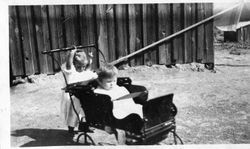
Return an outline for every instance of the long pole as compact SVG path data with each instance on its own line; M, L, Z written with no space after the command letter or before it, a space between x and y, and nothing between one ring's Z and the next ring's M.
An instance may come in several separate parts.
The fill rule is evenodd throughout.
M216 14L201 21L188 27L173 34L164 38L153 43L132 53L123 57L120 58L110 63L114 65L121 63L122 61L126 61L127 59L132 57L151 48L162 43L167 41L187 31L194 28L211 20L218 16L231 10L241 5L241 3L237 4Z
M80 46L82 45L78 46L74 46L65 48L55 49L48 51L42 51L42 54L45 54L57 52L67 51L75 49L81 49L85 48L96 47L96 45L94 44L88 44L90 45Z

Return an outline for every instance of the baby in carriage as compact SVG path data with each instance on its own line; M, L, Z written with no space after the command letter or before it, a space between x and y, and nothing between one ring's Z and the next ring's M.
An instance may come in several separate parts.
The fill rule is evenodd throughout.
M98 74L98 78L97 81L99 85L95 90L94 92L96 93L109 95L110 96L112 101L113 101L113 114L117 119L121 119L127 116L132 113L135 113L142 117L142 105L138 104L135 104L132 98L125 99L121 100L117 100L118 98L131 93L124 87L120 86L118 86L116 82L117 78L118 71L116 67L110 64L107 64L99 68Z
M97 78L97 74L92 71L91 71L90 67L92 62L92 54L87 55L84 51L78 51L74 48L69 54L66 61L61 67L61 68L66 80L65 80L67 84L69 84L79 82L86 84L90 81ZM78 127L79 120L85 121L85 116L84 112L81 107L79 100L74 96L73 97L72 95L70 100L70 98L69 94L63 91L62 96L61 106L61 110L62 116L65 122L68 127L70 133L74 133L74 127ZM73 102L71 104L71 100L72 99Z
M114 117L118 119L122 119L132 113L137 114L142 118L143 118L142 105L138 104L135 104L135 103L132 98L125 99L121 100L117 100L118 98L123 96L129 94L129 92L125 87L119 86L116 83L118 71L116 67L110 64L104 64L106 65L100 67L100 68L98 72L97 71L98 77L97 81L99 85L94 91L96 93L108 95L110 96L112 101L113 101L113 113ZM118 130L118 143L121 144L125 144L126 139L125 138L125 132L121 130ZM108 132L109 132L113 129L109 127L108 127L104 129Z

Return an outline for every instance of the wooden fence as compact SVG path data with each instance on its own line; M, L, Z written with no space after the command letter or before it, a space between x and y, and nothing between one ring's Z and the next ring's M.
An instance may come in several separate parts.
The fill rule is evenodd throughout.
M104 54L107 61L110 62L135 51L184 28L202 20L212 15L213 5L210 3L177 3L173 4L142 4L88 5L63 5L9 6L9 30L10 58L11 74L14 76L26 76L43 73L52 74L60 69L53 59L57 59L61 63L65 62L66 52L54 53L52 57L40 53L43 51L47 51L58 48L68 47L74 45L85 45L95 43ZM213 22L211 21L202 25L179 36L170 41L164 43L130 59L128 62L131 66L142 65L151 62L154 64L163 64L168 65L178 63L188 63L192 62L209 63L214 63L213 38ZM94 67L99 67L99 62L103 61L102 57L94 49Z

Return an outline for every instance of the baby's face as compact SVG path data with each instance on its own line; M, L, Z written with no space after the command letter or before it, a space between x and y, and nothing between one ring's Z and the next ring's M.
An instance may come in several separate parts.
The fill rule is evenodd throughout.
M74 64L74 65L77 72L81 72L85 70L85 66L77 62Z
M99 83L102 83L100 84L103 89L108 90L112 89L116 83L116 77L112 77L114 78L101 79L103 80Z
M85 68L88 64L88 62L87 57L85 52L81 51L77 51L75 54L74 59L74 65L77 72L81 72L85 70Z

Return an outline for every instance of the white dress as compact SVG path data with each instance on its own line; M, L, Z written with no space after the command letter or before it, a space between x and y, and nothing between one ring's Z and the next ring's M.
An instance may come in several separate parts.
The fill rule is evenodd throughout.
M79 121L78 120L77 116L74 111L71 102L69 95L69 94L62 91L61 109L61 113L66 125L69 126L73 127L77 127ZM73 83L85 81L86 85L90 80L96 79L97 78L97 74L92 71L88 70L81 72L77 72L73 66L71 70L67 70L66 68L66 64L63 64L61 68L62 68L62 71L65 75L68 84ZM80 102L76 97L72 96L72 99L76 110L78 114L80 119L85 117L83 109L81 107ZM66 87L66 82L65 85Z
M132 98L125 99L121 100L117 100L117 101L114 99L118 99L118 98L123 96L129 94L129 92L125 87L121 87L117 85L114 85L112 89L108 90L103 89L99 87L93 91L96 93L108 95L110 96L112 101L113 101L113 114L116 118L121 119L129 115L130 114L134 113L138 114L141 118L143 118L142 105L138 104L135 103Z

